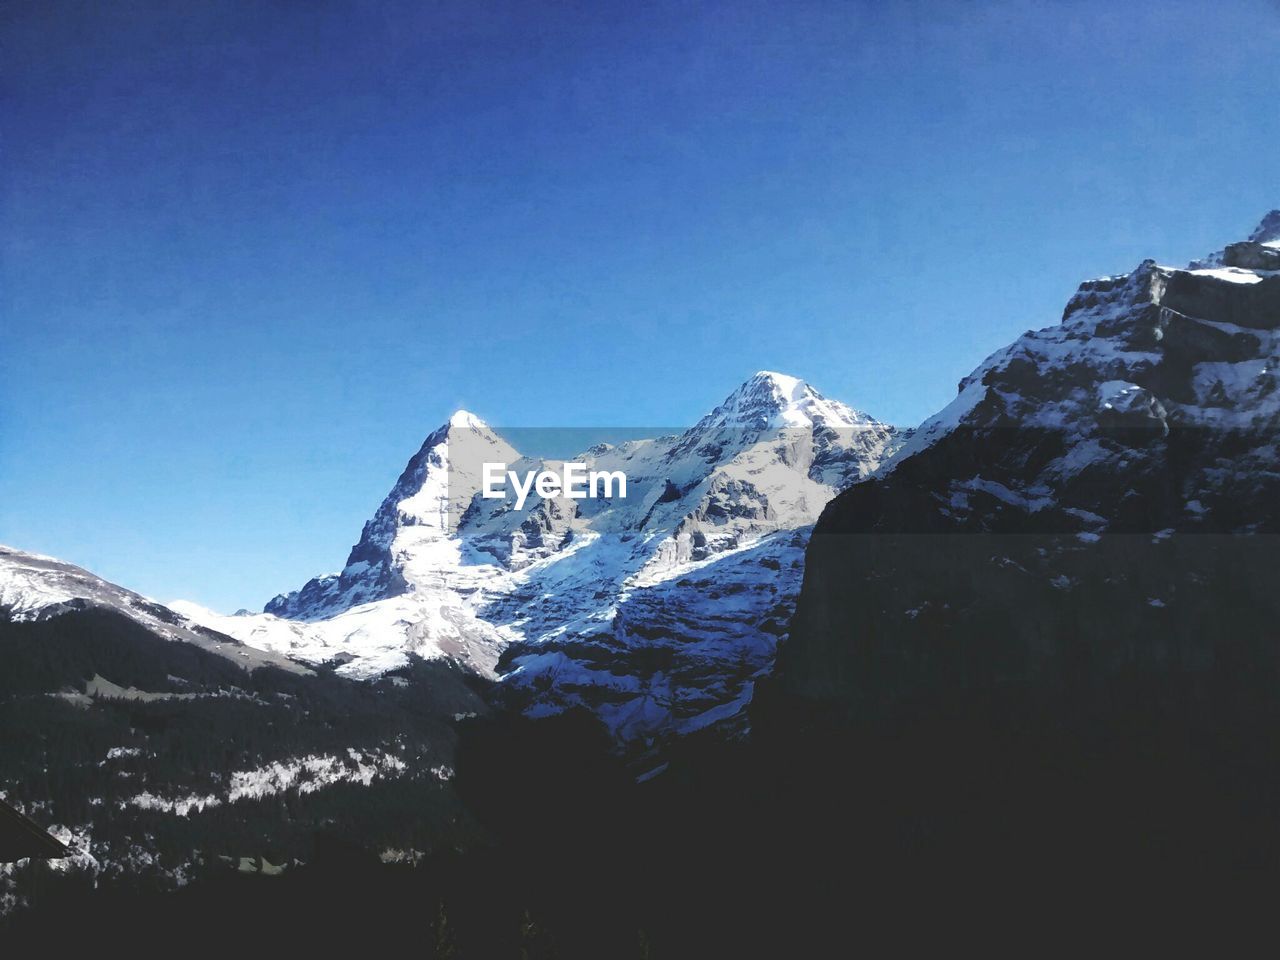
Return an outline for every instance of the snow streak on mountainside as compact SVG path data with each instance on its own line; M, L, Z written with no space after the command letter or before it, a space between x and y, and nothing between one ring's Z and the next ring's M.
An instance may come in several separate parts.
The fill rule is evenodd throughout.
M180 611L250 643L307 661L345 660L341 673L370 678L404 663L407 655L451 658L485 675L504 674L506 697L534 715L581 704L598 713L623 740L640 740L669 731L692 729L730 717L749 699L751 679L770 664L798 588L807 529L836 491L869 474L901 439L897 432L787 376L761 371L691 428L678 435L593 447L573 459L594 470L626 473L626 496L577 499L531 495L522 510L513 500L480 498L481 464L500 461L518 474L561 464L524 458L477 418L462 411L429 437L368 524L341 573L314 579L297 591L271 600L262 615L222 617L187 604Z

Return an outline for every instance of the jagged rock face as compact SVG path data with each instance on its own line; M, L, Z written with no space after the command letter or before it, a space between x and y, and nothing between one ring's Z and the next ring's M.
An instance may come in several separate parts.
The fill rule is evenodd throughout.
M694 426L679 435L593 447L575 458L592 470L625 473L627 494L577 499L531 495L525 504L479 496L482 463L500 461L519 474L561 464L523 457L472 415L460 414L428 439L365 529L341 574L315 579L298 591L272 600L263 616L221 617L204 611L205 622L237 636L309 661L345 657L344 674L367 678L400 665L408 654L450 657L485 675L503 675L503 696L517 708L540 715L582 705L596 712L622 740L636 742L736 716L751 694L751 679L768 668L794 601L808 528L835 492L869 473L900 441L899 433L781 374L759 373Z
M847 490L826 508L809 546L804 584L789 645L778 657L781 686L797 696L839 703L859 716L875 716L957 691L1034 690L1082 717L1116 700L1117 686L1141 686L1154 704L1210 705L1215 710L1270 709L1276 700L1279 557L1272 534L1280 532L1280 391L1280 275L1257 265L1273 265L1280 213L1272 213L1250 239L1182 270L1145 262L1129 275L1085 283L1069 302L1061 325L1025 335L964 378L956 401L925 423L877 475Z

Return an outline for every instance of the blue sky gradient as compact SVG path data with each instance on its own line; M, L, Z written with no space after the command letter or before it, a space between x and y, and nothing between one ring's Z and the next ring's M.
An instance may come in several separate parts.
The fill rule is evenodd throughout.
M1025 329L1053 324L1080 279L1130 269L1146 256L1180 263L1242 235L1279 203L1280 115L1272 92L1280 29L1277 3L808 3L201 3L8 3L0 16L3 189L0 228L0 541L65 558L162 600L184 596L226 610L253 605L341 563L360 528L424 437L462 405L498 426L687 425L758 368L783 370L882 419L910 426L951 399L958 378Z

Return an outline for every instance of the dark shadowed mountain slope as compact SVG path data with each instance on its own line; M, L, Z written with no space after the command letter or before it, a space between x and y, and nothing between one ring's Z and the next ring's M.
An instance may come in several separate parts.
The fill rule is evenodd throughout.
M1280 889L1280 463L1280 273L1275 272L1280 217L1272 213L1253 237L1185 270L1144 262L1130 274L1086 283L1069 303L1061 325L1026 334L963 379L957 400L925 423L879 471L831 501L810 538L798 608L773 681L758 685L752 708L753 775L771 786L768 822L785 823L789 848L818 850L883 891L901 883L892 905L919 904L919 918L950 914L988 935L1034 916L1029 943L1055 931L1127 929L1148 946L1212 916L1215 931L1239 929L1238 913L1256 924ZM778 863L761 855L760 877L777 873ZM812 858L797 855L791 877Z
M344 843L393 859L464 841L475 833L455 797L451 782L456 717L484 711L482 683L453 664L415 660L372 684L347 680L321 664L309 669L192 624L172 611L68 564L7 549L0 557L0 587L5 603L0 630L0 797L47 828L71 853L50 865L63 885L172 888L204 875L231 870L271 870L313 860L319 839L340 825ZM29 864L0 864L0 915L31 901L35 882Z

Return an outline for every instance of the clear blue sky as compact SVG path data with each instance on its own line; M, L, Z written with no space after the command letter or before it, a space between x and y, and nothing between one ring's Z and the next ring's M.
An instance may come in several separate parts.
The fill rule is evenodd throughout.
M787 371L883 419L912 425L949 400L959 377L1020 332L1055 322L1079 279L1129 269L1146 256L1181 262L1242 235L1279 199L1280 117L1274 94L1280 21L1277 2L769 3L557 3L7 2L1 11L0 114L3 202L0 212L0 541L66 558L160 599L191 598L225 610L254 605L340 563L374 508L425 435L462 405L500 426L688 424L758 368Z

